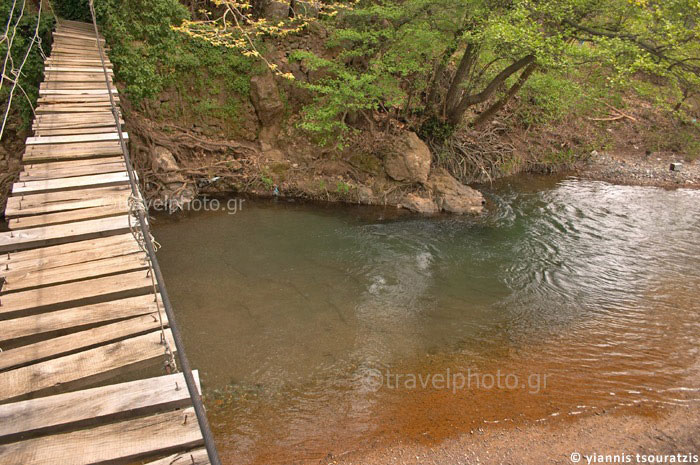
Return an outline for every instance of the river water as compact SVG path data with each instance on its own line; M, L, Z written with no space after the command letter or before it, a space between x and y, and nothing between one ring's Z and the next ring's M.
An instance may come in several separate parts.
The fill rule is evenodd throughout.
M700 400L700 292L700 191L621 186L573 179L529 179L503 182L486 190L489 211L479 218L446 216L429 219L390 210L364 207L323 207L284 202L245 202L238 212L208 211L155 218L155 233L162 247L158 254L192 365L200 370L207 408L222 456L232 463L285 463L319 460L325 456L396 441L436 442L490 424L514 425L557 421L607 410L624 409L649 414Z

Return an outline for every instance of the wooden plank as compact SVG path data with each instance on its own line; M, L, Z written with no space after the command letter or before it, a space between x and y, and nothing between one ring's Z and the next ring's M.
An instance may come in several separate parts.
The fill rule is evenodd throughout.
M78 39L83 39L88 41L95 42L98 40L103 44L105 40L101 38L97 38L94 34L80 34L72 32L67 32L57 31L53 33L54 37L64 37Z
M107 163L69 166L64 168L57 168L44 165L51 165L51 163L40 165L30 165L34 168L24 168L19 177L20 181L33 181L45 179L53 179L85 175L111 173L125 170L126 168L123 160L119 157L118 161L114 161ZM110 158L107 160L114 160L114 158Z
M106 83L103 78L102 80L84 81L69 81L65 80L44 82L40 84L40 89L71 90L106 89ZM113 88L115 87L111 82L109 86Z
M113 121L111 125L106 124L101 127L65 128L34 129L35 136L45 137L48 136L61 136L66 135L89 134L103 133L110 126L112 127L108 129L115 130L115 125Z
M15 196L7 198L6 212L6 216L12 217L17 216L55 212L78 208L83 208L87 206L95 206L111 204L114 198L122 199L131 193L130 186L119 185L115 186L91 188L66 191L57 191ZM97 199L105 199L105 203L92 204L80 206L81 205L63 205L67 202L76 202Z
M83 209L92 209L102 207L119 206L126 210L128 207L129 192L117 195L112 195L108 197L100 197L69 201L62 201L57 203L53 203L49 201L43 204L35 205L30 205L22 204L22 210L13 209L6 213L7 218L27 217L33 215L45 215L53 213L60 213Z
M13 231L0 233L0 252L9 252L28 248L93 238L100 235L112 235L126 232L130 229L128 215L79 222Z
M0 271L0 275L7 280L2 288L3 293L12 292L35 287L53 285L65 282L93 278L105 275L146 269L148 264L145 254L138 254L122 255L46 269L24 269L4 270Z
M0 459L7 465L44 465L48 463L59 463L65 465L74 465L128 463L140 459L181 450L187 450L203 444L203 439L192 407L183 410L179 410L101 426L95 428L33 439L0 447Z
M109 102L109 96L107 95L68 95L50 95L41 97L38 99L38 103L77 103L94 102L98 103L106 101ZM113 95L114 101L119 101L119 97L118 95Z
M53 66L49 66L45 68L45 72L49 73L64 72L84 72L99 73L103 73L104 71L102 67L75 67ZM113 71L108 68L108 73L113 73Z
M128 319L118 322L30 344L4 351L0 361L0 371L6 370L41 362L71 353L147 333L161 328L161 323L157 314L151 314ZM167 317L162 310L161 315L164 327L168 327Z
M87 135L65 136L45 137L28 137L26 140L26 145L55 144L65 144L70 143L91 142L114 141L119 141L119 136L117 132L112 132L108 133L104 133ZM123 135L123 139L128 139L128 133L124 132Z
M123 156L115 156L113 157L109 157L92 159L76 160L54 162L36 163L30 162L23 165L23 170L60 170L83 166L89 166L124 162Z
M43 362L0 373L0 402L6 402L55 393L68 391L83 386L88 386L113 377L113 376L156 364L162 363L165 359L165 347L161 342L161 330L150 333ZM166 336L172 349L175 350L170 330L166 328Z
M14 313L30 310L43 311L45 307L51 307L61 304L79 305L86 300L100 298L104 300L109 296L116 296L136 292L146 293L152 289L152 280L143 269L142 271L129 272L111 276L97 278L65 284L59 284L42 288L5 294L0 297L2 304L0 311L0 317L12 317Z
M121 172L69 177L54 179L31 181L21 181L14 184L12 190L13 195L22 194L30 194L55 190L63 190L81 187L127 184L130 180L127 171Z
M110 106L109 102L103 103L96 103L86 104L84 106L68 105L55 104L41 105L35 109L37 114L60 113L81 113L94 112L99 113L107 111L110 111Z
M0 437L4 442L13 437L60 432L80 426L97 422L108 422L129 417L189 406L191 402L182 372L173 374L67 393L0 406ZM201 390L198 371L193 369L192 373L199 391Z
M199 448L190 451L177 453L155 461L148 462L144 465L211 465L205 448Z
M115 201L110 204L83 208L62 212L14 218L8 221L8 225L9 229L14 230L22 228L29 228L68 223L77 221L109 217L126 214L129 213L128 202L120 201Z
M70 160L103 156L123 155L120 143L116 141L106 141L103 142L63 144L51 145L28 146L22 159L26 162L35 162L41 160L51 161Z
M47 271L55 268L98 260L141 252L141 248L130 233L121 235L74 243L63 244L58 246L52 246L39 249L32 249L37 253L24 255L33 251L18 252L7 257L7 253L2 255L2 273L21 271L43 270Z
M24 194L32 194L55 190L63 190L84 187L126 184L129 180L128 173L124 170L123 172L109 173L91 175L67 177L62 178L30 181L20 181L14 184L12 190L13 195Z
M115 127L116 125L113 115L110 111L105 111L101 113L90 112L84 113L62 114L51 114L39 115L35 120L32 127L36 129L75 128L87 127L110 126ZM120 124L124 124L124 120L120 118Z
M52 89L39 89L39 95L48 95L52 94L67 95L89 94L93 95L100 94L107 94L110 92L106 89L70 89L66 90ZM116 88L112 88L111 91L113 94L118 92Z
M157 315L158 309L152 293L146 295L115 300L107 302L77 307L2 321L2 332L0 332L0 341L9 341L30 336L34 336L93 325L107 323L127 318L153 314ZM163 307L161 302L160 308L163 312Z

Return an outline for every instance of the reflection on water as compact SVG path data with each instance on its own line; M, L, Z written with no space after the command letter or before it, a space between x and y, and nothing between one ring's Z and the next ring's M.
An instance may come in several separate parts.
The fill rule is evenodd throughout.
M247 202L237 215L210 212L173 219L159 218L154 228L163 247L159 255L192 364L200 370L211 420L222 455L243 464L314 460L382 440L434 441L484 424L546 421L550 418L636 405L652 408L700 398L697 370L700 317L697 293L700 282L700 191L619 186L569 179L554 185L502 185L489 192L489 213L480 218L445 217L430 219L404 215L384 220L387 212L360 208L324 209L285 203L259 204ZM547 387L532 395L527 389L446 389L368 384L373 374L388 372L409 376L451 372L510 373L525 381L533 373L549 375Z

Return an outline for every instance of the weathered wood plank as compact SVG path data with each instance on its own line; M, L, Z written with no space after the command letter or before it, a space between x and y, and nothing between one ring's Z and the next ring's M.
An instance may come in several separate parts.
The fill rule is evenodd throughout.
M118 322L38 342L4 351L0 360L0 371L38 363L74 352L146 333L162 328L157 313L128 319ZM161 311L163 326L167 328L167 316Z
M131 194L130 186L122 185L117 186L101 187L63 191L46 192L37 194L28 194L9 197L7 201L6 212L6 216L8 217L55 212L90 206L108 205L112 203L115 198L121 199ZM88 200L99 200L104 199L105 203L88 204L84 205L72 203Z
M107 422L139 415L189 406L191 403L182 372L167 375L57 395L9 404L0 405L0 437L4 441L20 435L25 436L39 433L43 434L59 432L100 421ZM194 369L192 373L199 390L201 391L198 371Z
M25 263L31 263L37 261L42 261L38 266L47 266L48 261L59 259L64 256L76 253L89 253L101 250L111 250L110 247L118 247L130 245L137 245L131 233L122 234L79 241L9 253L0 254L0 267L13 269Z
M158 309L152 293L146 295L115 300L107 302L83 306L3 321L0 336L0 341L9 341L29 336L33 336L97 324L106 323L123 319L152 314L157 315ZM162 312L163 308L161 303L160 307Z
M0 252L7 252L48 245L91 238L101 235L112 235L129 231L129 222L128 215L72 223L21 230L0 233Z
M12 230L38 227L68 223L85 220L95 219L127 214L130 211L126 202L115 201L110 204L78 209L62 212L13 218L8 221L8 227Z
M25 194L33 194L41 192L72 189L82 187L113 185L126 184L130 181L127 171L122 172L80 176L32 181L19 181L12 186L12 195Z
M97 73L104 72L103 67L75 67L53 66L49 66L45 68L45 72L51 73L62 72L88 72ZM113 70L107 69L109 74L113 73Z
M98 94L109 94L109 91L106 89L70 89L66 90L52 89L39 89L39 95L48 95L52 94L65 95L91 94L95 95ZM116 88L112 88L111 91L113 94L118 92Z
M65 79L61 80L54 80L46 81L40 84L40 89L43 90L49 89L60 90L74 90L97 89L106 89L107 87L106 83L103 78L100 82L100 80L82 81L71 81ZM110 83L110 87L114 88L114 85Z
M44 465L48 463L59 463L63 465L74 465L128 463L140 459L192 448L201 445L203 441L193 409L189 408L106 425L90 429L33 439L26 441L0 446L0 457L5 465Z
M83 386L88 386L122 373L160 363L165 360L165 347L161 341L161 330L150 333L43 362L0 373L0 402L4 403L36 396L68 391ZM171 348L175 350L170 330L166 328L166 335Z
M145 254L131 254L129 255L122 255L46 269L36 269L30 270L24 269L0 270L0 275L7 280L2 288L4 293L17 291L34 287L53 285L65 282L93 278L110 274L146 269L148 265Z
M21 204L22 209L8 209L5 216L10 219L10 229L16 229L23 224L33 224L32 228L43 221L56 222L64 222L65 218L70 218L70 215L51 217L47 215L74 212L80 218L84 213L79 213L75 210L92 209L93 213L103 216L111 215L110 209L117 209L117 211L128 211L129 195L131 191L126 191L121 193L102 197L88 198L77 200L52 202L48 201L42 204L36 205L29 205L25 203ZM45 220L36 219L29 222L13 221L16 218L28 218L35 215L41 215L46 217Z
M115 132L110 132L108 133L93 134L87 135L65 136L43 137L28 137L26 140L26 145L53 144L62 144L86 142L119 141L119 134ZM128 133L124 132L123 137L124 139L128 139Z
M54 161L88 158L103 156L108 156L121 155L122 151L120 143L116 141L107 141L105 142L81 143L52 145L30 146L26 148L23 160L26 162L36 162L41 160Z
M0 317L12 317L14 313L30 310L42 311L58 304L66 304L79 305L86 300L100 298L104 300L112 296L122 296L127 293L139 292L144 293L152 291L152 281L145 270L86 280L65 284L59 284L38 289L29 290L6 294L1 297Z
M106 129L115 130L115 125L113 121L111 124L106 124L101 127L65 128L36 129L34 131L35 136L45 137L48 136L59 136L83 134L89 134L104 133Z
M111 173L122 171L126 169L124 161L120 159L111 162L95 164L77 164L63 168L59 168L51 166L42 166L45 165L50 165L50 163L39 165L31 165L31 168L25 166L19 177L19 181L30 181L54 179L78 176ZM114 160L112 157L107 160Z
M210 462L205 448L200 448L189 451L174 454L158 460L146 463L145 465L209 465Z

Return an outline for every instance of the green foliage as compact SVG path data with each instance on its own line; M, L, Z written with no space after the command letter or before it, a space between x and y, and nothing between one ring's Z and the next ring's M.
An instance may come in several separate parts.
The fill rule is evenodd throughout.
M462 99L466 108L481 103L491 104L508 95L506 90L517 82L519 72L509 73L505 82L499 82L499 76L509 66L530 55L539 71L531 75L521 90L526 108L522 116L530 124L554 123L568 113L592 107L594 99L618 95L617 89L629 87L634 77L643 74L671 84L672 89L667 96L681 102L700 90L700 4L695 0L671 0L667 3L647 0L517 0L506 2L497 0L388 0L381 2L359 1L351 10L323 23L331 32L326 45L333 50L332 58L316 56L307 51L292 53L292 59L303 60L310 69L323 69L327 77L311 84L301 83L315 95L314 103L305 108L302 127L327 142L350 130L345 117L351 112L386 111L390 114L419 117L422 137L441 140L451 132L439 123L447 117L453 125L455 120L448 113L463 114L455 109ZM605 68L605 74L599 71L590 89L569 78L595 68L594 63ZM476 58L465 73L457 77L454 70L468 46ZM457 91L445 97L454 77ZM586 92L594 95L587 99L578 97Z
M336 192L341 195L343 196L347 196L349 194L350 190L350 185L342 181L338 181L336 184Z
M177 26L190 17L187 9L176 0L103 0L96 3L96 11L107 40L111 47L110 57L114 65L117 79L125 84L125 91L134 103L156 99L165 92L174 90L180 98L163 107L163 116L169 117L193 114L200 117L236 121L241 99L247 99L253 60L233 50L219 48L203 41L191 38L172 30L171 26Z
M52 7L57 15L62 18L71 20L87 22L91 22L91 18L88 0L62 0L60 1L55 1L51 2ZM95 3L99 4L99 0Z
M50 13L42 9L41 20L38 33L42 43L35 43L22 70L22 74L19 80L19 84L14 93L10 115L19 119L19 125L23 128L29 128L33 117L32 107L36 106L39 83L43 77L43 60L40 50L40 46L48 55L51 44L51 33L54 23L54 18ZM17 23L21 3L19 1L11 19L9 35L11 36L16 23L17 27L11 50L11 58L8 62L5 74L11 79L12 75L13 63L15 69L19 68L33 37L36 28L37 12L27 5L20 21ZM10 80L6 77L0 90L1 114L4 115L12 84ZM3 2L0 6L0 16L5 22L4 27L9 16L11 8L11 2ZM6 57L9 40L5 40L0 45L0 67ZM21 89L26 93L26 98Z

